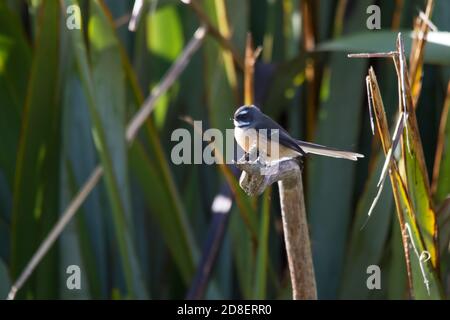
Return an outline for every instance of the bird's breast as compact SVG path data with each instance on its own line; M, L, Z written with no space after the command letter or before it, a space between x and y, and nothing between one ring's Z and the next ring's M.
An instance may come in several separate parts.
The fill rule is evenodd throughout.
M234 136L237 143L244 151L248 153L250 151L251 147L257 144L257 134L255 129L252 129L235 127L234 132Z
M254 129L243 128L235 127L234 132L234 136L237 143L245 152L249 153L253 146L257 146L259 153L268 161L274 161L279 160L282 158L291 158L296 157L300 155L297 151L274 142L269 139L263 134L261 135Z

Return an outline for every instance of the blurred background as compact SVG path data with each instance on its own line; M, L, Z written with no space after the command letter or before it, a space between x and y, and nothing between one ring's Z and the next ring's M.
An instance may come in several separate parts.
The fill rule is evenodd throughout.
M425 11L427 1L347 0L200 0L196 1L148 0L144 2L134 33L127 29L135 1L106 0L102 1L1 0L0 13L0 297L4 298L52 227L99 163L103 165L103 177L16 296L21 299L124 299L128 298L291 299L291 288L283 238L277 185L256 199L246 196L238 186L239 171L231 165L174 165L170 159L173 129L186 128L195 136L191 121L203 120L203 128L233 129L230 117L244 101L243 65L247 33L252 34L254 46L263 48L254 69L254 103L300 139L365 154L365 158L357 162L311 156L305 161L304 186L318 294L319 299L404 299L409 297L404 253L390 182L386 185L366 227L361 230L374 197L384 158L378 136L372 136L367 102L365 77L370 64L375 69L390 127L394 124L398 103L397 79L392 59L347 59L347 52L394 51L397 32L402 31L408 58L412 40L410 35L420 11ZM445 200L450 192L449 128L443 130L443 149L436 164L440 128L449 120L444 108L450 74L449 34L445 44L426 43L416 114L440 233L433 233L441 258L436 270L443 298L450 288L448 243L450 207ZM207 35L171 88L159 98L150 117L129 147L124 137L127 124L202 24L209 26ZM431 21L439 31L450 31L450 0L435 0ZM381 290L369 290L366 284L368 265L381 266ZM67 268L75 264L81 269L81 290L67 289ZM67 25L70 5L80 5L81 29L72 30ZM369 5L379 5L381 30L368 30Z

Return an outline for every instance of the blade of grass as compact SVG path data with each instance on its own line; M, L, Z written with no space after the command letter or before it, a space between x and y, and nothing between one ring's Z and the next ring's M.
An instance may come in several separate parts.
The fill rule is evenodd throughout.
M105 299L110 296L107 287L107 280L109 273L106 267L107 262L104 248L106 247L105 234L103 220L93 217L88 213L94 213L96 208L101 211L97 192L93 190L90 196L86 201L80 213L75 221L75 235L78 241L77 245L80 251L80 259L83 263L84 276L86 284L89 288L89 294L91 299ZM66 160L67 182L71 197L73 199L78 189L74 169L70 162Z
M142 167L132 167L133 171L147 170L147 166L154 167L153 171L164 190L164 197L167 197L167 202L174 204L174 209L167 211L157 210L155 213L161 217L157 220L164 221L175 221L175 224L182 227L176 231L177 235L182 237L188 249L185 250L181 256L174 256L175 262L180 263L179 267L186 285L189 282L192 276L193 265L185 265L186 261L190 261L195 262L198 255L198 249L195 244L194 237L181 201L180 196L166 158L163 151L162 146L155 128L151 121L146 121L149 154L146 161L140 163L146 165ZM132 121L133 125L128 126L127 137L131 142L137 134L137 129L145 122L147 117L155 107L155 103L159 97L161 93L166 91L178 77L187 65L190 60L193 53L197 51L202 43L205 36L206 27L200 27L196 32L191 40L185 48L182 54L174 64L167 72L163 82L154 88L150 96L144 101L139 87L137 83L137 79L124 52L122 50L122 62L125 67L127 77L133 93L133 98L136 103L143 106L135 116ZM167 243L169 247L175 247L180 245L171 234L166 234ZM187 259L183 256L191 254L192 258ZM152 189L146 189L148 192Z
M292 105L293 100L295 96L295 93L305 82L306 77L305 72L305 62L306 56L301 52L299 56L288 61L279 64L275 67L271 82L274 84L265 90L269 91L265 100L264 105L267 106L267 113L274 118L278 118L282 114L283 110L288 110ZM297 125L298 121L295 122Z
M97 183L103 174L103 167L97 166L89 178L84 184L80 191L70 204L58 222L47 236L25 268L11 288L8 298L13 299L39 263L51 247L64 228L76 212ZM153 109L155 102L158 98L173 82L185 67L190 57L199 47L205 34L205 28L201 27L197 31L183 53L172 68L170 69L162 80L160 85L152 93L144 103L142 109L129 124L128 129L133 128L132 134L129 140L132 141L139 128L145 121L145 116L149 115ZM144 100L136 84L136 79L131 72L126 72L132 85L136 100L140 101ZM130 71L130 65L124 57L123 50L120 50L123 62L127 71ZM151 131L153 127L149 124L150 132L150 136L155 147L155 133ZM84 45L77 49L85 52ZM160 147L155 150L161 150L160 145L156 143L156 146ZM159 152L157 157L162 158L161 152ZM170 178L167 182L170 188ZM163 170L166 167L162 166ZM70 2L65 4L72 4Z
M215 38L222 47L230 52L235 62L243 71L245 67L244 60L237 50L234 45L226 35L222 34L214 25L210 19L208 14L206 14L204 10L197 0L189 0L185 1L194 12L198 16L202 23L206 25L209 31L209 34ZM208 2L204 5L210 5Z
M240 296L244 299L251 299L253 292L252 282L254 275L254 269L253 267L255 263L254 247L254 243L248 230L247 227L239 215L236 208L233 208L230 218L230 227L229 225L234 256L233 257L236 270L236 274Z
M81 185L95 168L98 161L94 144L90 131L91 124L87 110L87 102L83 93L83 89L77 71L72 51L68 50L67 74L65 80L64 95L62 101L64 117L62 125L63 129L62 136L63 142L62 163L67 167L70 190L74 196ZM93 190L81 209L77 221L81 251L86 270L85 275L89 284L92 298L105 299L109 296L107 285L110 272L107 267L108 261L108 256L106 252L107 244L107 235L106 224L111 223L111 217L96 213L108 211L107 203L103 203L102 199L107 197L103 188Z
M207 286L216 263L216 261L223 245L224 237L228 224L229 216L232 206L232 202L231 191L228 185L224 184L221 191L214 199L211 208L212 217L208 232L202 253L202 256L198 265L196 275L187 294L186 299L203 299Z
M412 208L406 188L398 171L394 171L395 187L393 188L398 202L398 210L405 212L405 228L403 231L403 237L407 240L410 247L409 252L411 264L412 276L412 286L411 289L413 299L443 299L442 288L437 274L434 268L421 236L420 230L416 221L414 212Z
M187 296L188 299L198 299L203 297L206 285L217 257L218 252L220 245L223 240L224 233L228 220L229 213L231 206L230 204L230 208L223 212L219 215L215 214L209 228L207 241L202 254L202 258L195 277ZM248 215L249 209L242 206L249 202L242 198L242 190L237 186L236 175L232 173L228 165L220 164L219 167L227 182L227 187L234 195L243 217L248 227L254 232L252 228L254 219L248 219L253 216L251 211ZM254 64L258 53L253 52L250 35L248 35L246 46L245 75L244 95L246 104L252 104L254 99L253 88L253 82ZM224 158L220 151L216 149L215 155L218 163L223 163ZM229 84L233 87L232 78L228 77ZM223 58L226 62L227 55L223 52ZM184 119L192 125L192 119ZM219 195L221 201L225 201L222 195ZM201 136L202 132L195 132L197 134ZM226 19L221 15L219 14L219 18ZM217 196L213 203L213 207L216 200ZM216 3L216 5L221 6L221 4ZM252 234L253 238L256 235Z
M58 194L59 130L60 107L57 103L58 87L58 64L54 63L47 67L47 61L58 61L58 4L54 2L45 2L38 8L38 28L35 50L22 119L22 125L16 165L14 188L12 220L12 242L11 271L12 277L16 278L25 265L43 236L49 229L56 219L58 204ZM56 298L57 278L52 275L57 274L57 257L55 249L45 259L33 279L34 291L31 284L24 291L23 298L28 292L32 297L43 298Z
M112 210L115 231L123 270L127 288L127 294L131 297L144 297L145 295L140 278L141 277L135 254L131 236L130 235L131 230L126 216L127 208L122 197L116 169L118 165L116 158L112 158L109 144L112 142L107 140L108 135L102 119L100 106L102 102L98 100L96 93L99 83L96 82L94 70L90 68L81 30L75 29L70 33L71 41L82 84L86 95L93 128L93 138L101 160L105 176L105 182ZM89 22L89 35L94 46L98 46L96 49L106 48L111 45L111 34L104 38L96 38L93 28L94 24L99 29L107 32L109 28L105 27L104 16L101 15L98 2L91 2L91 10L94 10L94 14ZM68 0L65 2L67 6L77 3L72 1Z
M366 287L367 273L367 267L371 265L380 265L385 247L387 245L388 235L391 224L390 216L393 206L391 186L386 186L372 214L372 217L363 229L361 228L367 219L367 213L373 201L373 196L376 192L377 188L378 174L381 170L384 162L384 157L377 154L376 163L366 183L365 189L358 201L356 212L356 217L353 222L352 232L349 241L349 247L346 255L346 259L340 291L340 297L344 299L366 299L370 297L371 291Z
M400 175L396 160L392 159L389 172L401 231L406 262L411 296L417 299L438 299L442 298L440 284L432 263L429 259L424 259L427 249L424 244L422 236L416 220L416 215L407 189ZM369 69L369 73L370 85L371 86L374 111L378 131L381 138L384 152L387 154L392 145L392 142L389 133L383 104L377 81L373 69Z
M2 259L0 259L0 296L3 297L7 295L9 287L10 287L10 280L7 267L6 266Z
M10 261L11 235L11 218L12 196L14 185L14 177L19 139L22 113L25 100L31 61L31 51L26 39L25 34L18 15L9 9L4 2L0 2L0 99L2 107L2 114L0 117L0 139L2 146L5 151L0 153L0 253L0 257Z
M440 232L440 238L439 236L441 256L448 254L450 243L449 244L450 238L450 194L442 203L437 212L438 216L438 221Z
M90 288L89 288L86 276L82 276L80 280L81 288L78 290L68 290L66 282L67 280L67 275L66 270L68 266L75 265L79 267L82 272L85 270L85 265L82 258L79 243L79 238L80 234L77 231L77 226L74 221L68 224L64 231L59 238L59 247L60 265L59 269L60 289L60 297L63 299L90 299ZM60 201L60 211L61 213L72 197L68 168L62 164L61 167L60 184L61 188Z
M145 52L148 57L148 69L150 83L149 86L153 87L160 79L182 51L184 44L182 22L176 5L170 5L148 13L145 17L146 21L146 48ZM174 102L180 90L178 80L161 98L155 106L155 111L153 117L154 123L160 132L163 128L167 127L167 122L170 115L168 114L169 108L172 110ZM143 84L144 88L147 84Z
M145 194L145 199L152 213L159 223L165 241L179 269L185 284L188 285L193 276L198 249L196 248L192 239L186 238L190 233L188 230L188 225L179 217L173 215L179 212L176 204L169 195L163 184L154 183L160 179L155 167L146 154L142 145L136 142L132 146L130 152L130 163L133 173L141 186Z
M24 32L18 16L9 10L5 2L0 2L0 64L1 68L0 75L0 99L2 102L2 115L0 118L0 140L4 149L9 151L0 153L0 166L5 174L9 189L12 190L14 183L14 174L16 162L17 146L19 142L20 124L22 111L26 95L21 93L27 92L26 89L31 62L31 52L26 40Z
M441 115L435 160L433 175L432 191L438 204L444 200L450 192L448 180L450 176L450 149L447 144L450 140L450 114L449 110L450 108L450 80L448 83L446 97Z
M216 42L211 39L207 39L205 43L206 71L206 81L210 86L206 95L209 116L211 127L217 128L223 132L231 126L229 119L223 114L229 114L230 116L234 113L236 104L231 85L228 81L225 68L223 62L222 48ZM251 237L256 244L257 241L257 224L254 211L251 207L250 200L239 187L238 182L227 165L223 164L224 161L220 161L219 168L222 174L231 188L235 197L240 212L251 233ZM214 2L206 2L204 11L215 17L216 8ZM232 159L232 155L227 154L218 156L222 158ZM216 67L220 64L220 68Z
M351 216L353 209L353 191L358 163L354 163L323 157L315 157L307 166L307 188L308 192L307 207L311 229L311 239L315 272L317 280L317 290L319 299L332 299L337 297L340 282L344 265L344 259ZM364 74L365 64L362 60L356 64L350 63L342 54L332 54L327 62L331 74L328 80L324 78L321 87L329 85L329 96L321 102L317 117L317 124L314 142L325 145L345 149L358 145L360 125L358 120L362 111L361 103L365 86L359 80ZM350 11L348 5L344 6L348 12L344 21L344 30L351 30L356 31L365 28L366 10L371 1L358 1ZM344 74L347 81L341 81ZM355 84L348 87L347 83ZM352 73L348 72L351 67Z
M253 295L253 299L258 299L262 300L266 298L267 292L268 261L268 256L269 234L270 212L270 208L271 188L268 188L264 193L262 197L262 203L260 225L258 243L258 247L256 255L255 271L253 283L254 283Z
M397 223L398 219L395 212L397 208L393 208L390 210L391 218L391 233L390 242L388 243L387 258L388 263L385 267L381 266L382 270L386 270L386 282L388 287L387 290L387 299L394 300L405 299L409 295L407 287L408 279L405 261L404 251L401 231Z
M225 38L230 39L231 35L230 25L228 21L227 14L227 8L224 0L215 0L215 4L217 17L218 29L219 31ZM230 85L233 91L236 100L238 100L238 86L236 70L233 63L233 57L231 52L223 50L222 52L227 78Z
M413 103L412 93L405 60L403 47L400 35L397 43L397 47L399 54L399 64L403 63L405 67L396 68L398 74L403 69L404 87L401 81L402 87L400 91L402 95L402 103L406 102L406 106L399 106L400 110L404 110L408 111L407 126L402 138L402 148L405 170L400 172L402 176L403 181L405 181L421 233L425 242L424 244L431 256L431 261L434 267L438 268L439 264L439 259L437 245L437 227L436 216L434 210L434 205L431 199L431 192L420 135ZM401 75L399 74L399 80Z

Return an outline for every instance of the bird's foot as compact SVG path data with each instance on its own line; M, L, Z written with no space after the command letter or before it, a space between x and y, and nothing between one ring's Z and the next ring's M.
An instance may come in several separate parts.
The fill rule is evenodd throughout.
M250 158L248 153L244 153L239 159L235 160L233 158L232 163L235 164L246 164L250 162L249 159Z

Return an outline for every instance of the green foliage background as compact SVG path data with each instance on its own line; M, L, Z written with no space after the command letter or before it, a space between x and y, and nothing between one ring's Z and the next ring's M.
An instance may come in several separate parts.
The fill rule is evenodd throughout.
M176 83L158 102L154 112L130 148L124 138L127 123L181 52L201 22L189 6L174 0L147 1L135 34L127 30L127 24L133 1L39 0L28 1L2 0L0 4L0 297L6 297L10 287L76 193L99 162L104 166L104 177L19 293L18 298L106 299L141 298L168 299L185 297L194 280L194 275L210 238L208 231L213 221L212 203L217 195L233 195L233 203L205 298L291 298L291 290L283 242L277 187L257 199L246 197L237 185L238 175L216 165L173 165L170 160L172 130L179 128L194 129L181 118L203 120L203 128L233 128L229 118L243 102L243 72L216 38L209 35ZM243 57L247 32L252 32L255 45L261 45L263 50L255 71L255 103L285 126L294 136L330 146L357 151L366 155L362 161L354 162L317 157L307 159L304 180L315 270L319 298L402 299L408 296L404 253L391 188L388 182L366 228L360 230L376 192L376 186L383 162L378 138L372 138L367 107L365 81L369 60L348 60L346 52L394 51L396 33L391 24L400 3L400 28L408 45L408 33L419 8L425 9L425 0L404 1L202 0L197 2L213 25L223 32L229 31L236 51ZM426 50L423 80L417 114L428 174L431 180L435 160L438 133L441 118L450 72L449 46L428 44ZM449 126L447 126L440 173L433 198L439 221L440 269L435 271L444 292L448 292L449 262L450 206L442 206L450 191ZM395 69L389 60L370 60L376 71L388 118L393 125L398 102ZM302 6L313 2L317 51L306 53ZM450 1L436 0L432 21L442 31L450 31ZM382 31L371 31L366 28L366 8L374 2L381 7ZM69 30L66 25L65 7L77 3L81 6L82 30ZM382 273L382 290L367 290L366 283L368 265L380 265ZM82 269L82 290L68 290L66 268L74 263ZM317 87L308 87L307 73L312 64L315 72Z

